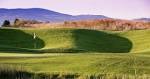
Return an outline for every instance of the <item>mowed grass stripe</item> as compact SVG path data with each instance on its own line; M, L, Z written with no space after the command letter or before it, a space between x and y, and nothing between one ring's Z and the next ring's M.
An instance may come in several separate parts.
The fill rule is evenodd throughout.
M6 64L15 65L13 66L17 65L22 66L22 67L34 72L49 72L47 73L54 72L64 72L83 73L92 74L96 73L103 74L134 74L136 69L137 74L150 74L150 66L149 57L146 57L139 54L138 55L132 54L95 54L70 54L72 55L49 56L51 57L42 58L38 57L40 58L32 57L34 58L2 58L0 59L0 63L1 65Z

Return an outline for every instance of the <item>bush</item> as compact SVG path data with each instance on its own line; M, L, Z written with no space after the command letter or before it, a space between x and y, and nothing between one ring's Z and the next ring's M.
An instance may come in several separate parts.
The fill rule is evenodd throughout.
M10 27L10 21L9 20L5 20L2 25L2 27Z

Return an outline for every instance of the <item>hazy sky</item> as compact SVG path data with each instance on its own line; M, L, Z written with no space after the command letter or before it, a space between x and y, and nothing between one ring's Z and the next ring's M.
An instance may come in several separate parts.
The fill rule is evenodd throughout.
M75 15L84 14L90 14L103 15L115 18L133 19L134 18L141 18L143 17L150 18L150 0L0 0L0 8L43 8L59 12L69 14Z

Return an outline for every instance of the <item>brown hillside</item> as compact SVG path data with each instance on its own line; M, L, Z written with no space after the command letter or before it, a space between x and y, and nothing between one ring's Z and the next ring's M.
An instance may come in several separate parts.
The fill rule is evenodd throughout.
M150 27L150 22L144 22L136 21L126 20L112 19L101 19L99 20L92 20L76 21L64 22L64 26L69 27L69 26L71 27L84 28L91 29L106 30L119 30L117 31L126 30L136 30L145 29L149 29Z

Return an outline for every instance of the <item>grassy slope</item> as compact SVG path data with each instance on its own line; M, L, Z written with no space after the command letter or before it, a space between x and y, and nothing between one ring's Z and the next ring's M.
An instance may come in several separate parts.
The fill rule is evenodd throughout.
M109 53L125 53L130 52L134 53L139 52L149 52L150 50L150 40L149 33L150 35L150 30L128 31L130 32L111 32L95 31L91 30L75 29L44 29L36 30L38 29L30 30L10 29L0 29L0 44L1 42L0 48L1 52L3 50L5 51L6 49L9 53L9 50L17 50L22 51L33 50L41 50L45 52L69 52L86 51L99 52L104 53L108 52ZM34 40L33 37L33 33L37 33L35 34L39 37Z
M120 35L127 38L128 39L132 41L132 45L133 45L131 52L140 53L144 52L147 53L145 52L149 53L150 51L150 35L149 37L150 33L150 30L132 30L134 31L124 32L120 33L119 35Z
M127 32L102 32L88 30L70 29L52 29L48 30L44 29L38 30L23 30L21 31L21 35L17 35L20 34L16 32L7 33L5 29L1 29L0 32L1 36L0 41L1 44L0 49L4 49L11 50L13 49L10 47L14 47L16 46L16 49L25 48L28 50L31 49L41 50L50 49L70 49L91 51L93 53L88 52L84 54L38 54L19 54L22 52L16 53L0 53L1 57L0 58L0 63L1 65L5 64L20 65L32 71L37 72L64 72L83 73L92 74L96 73L100 73L129 74L134 74L136 70L137 74L150 74L150 63L149 59L150 57L149 50L150 42L149 38L150 30L131 31ZM38 45L36 48L34 47L33 32L37 33L38 39L36 40ZM115 48L119 46L120 45L122 46L118 49L116 50L112 50ZM122 51L120 52L122 53L112 54L117 51L117 52ZM140 54L131 54L137 52L142 53ZM132 53L120 54L123 53L128 52L129 51ZM110 48L108 49L100 49L106 47ZM103 52L108 52L111 54L101 53ZM119 49L126 49L124 52ZM6 29L9 30L8 32L12 31L12 29ZM99 36L106 36L104 37L97 37ZM11 42L7 44L10 40L12 40ZM16 42L19 44L20 45L16 45ZM12 36L10 37L5 37L7 36ZM112 42L108 43L106 43L110 41ZM111 33L111 35L107 34ZM130 43L126 45L126 43ZM98 54L94 54L94 52L96 53ZM24 35L25 37L21 36ZM20 39L19 36L21 37ZM18 38L16 39L17 36ZM103 41L106 40L108 41ZM3 46L6 45L5 47ZM112 51L107 51L110 50ZM143 54L146 53L148 54Z

